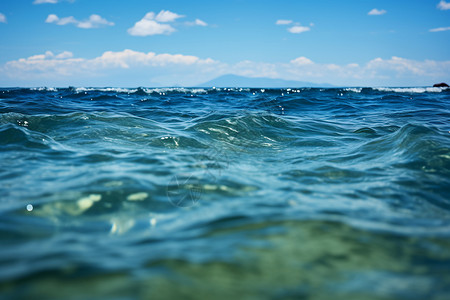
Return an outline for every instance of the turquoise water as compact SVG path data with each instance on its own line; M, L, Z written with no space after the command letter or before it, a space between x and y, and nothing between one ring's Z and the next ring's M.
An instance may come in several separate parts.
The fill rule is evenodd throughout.
M0 89L0 295L8 299L240 299L448 299L450 291L450 89L416 87L412 88L245 89L152 89L82 88Z

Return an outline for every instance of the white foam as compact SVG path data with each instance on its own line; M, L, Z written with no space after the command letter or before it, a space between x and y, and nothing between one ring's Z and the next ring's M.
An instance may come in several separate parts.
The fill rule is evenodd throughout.
M363 88L347 88L345 89L344 90L344 91L357 93L361 93L362 89Z
M145 92L149 94L154 93L163 94L173 92L187 93L196 94L206 94L207 92L207 90L199 88L200 89L182 88L176 87L178 88L156 88L144 89L144 93Z
M436 87L416 87L398 88L379 87L375 88L372 88L375 90L385 92L407 93L418 93L433 92L437 93L441 92L445 89L444 88Z
M182 88L176 87L178 88L145 88L141 90L148 94L153 94L153 93L162 95L166 93L175 92L195 94L205 94L209 91L201 88ZM94 91L106 92L129 93L135 93L140 89L134 88L95 88L79 87L74 90L78 93Z
M36 91L45 91L56 92L57 90L56 88L52 87L35 87L37 88L32 88L29 90Z
M127 93L133 93L138 91L138 89L119 88L90 88L80 87L75 89L75 91L78 93L92 91L110 92Z

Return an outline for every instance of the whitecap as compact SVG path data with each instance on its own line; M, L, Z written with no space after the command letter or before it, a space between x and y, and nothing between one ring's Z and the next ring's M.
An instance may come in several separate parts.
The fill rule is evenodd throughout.
M199 94L206 94L207 92L207 90L200 88L183 88L177 87L175 88L152 88L144 89L144 92L151 94L153 93L162 94L174 92L184 93Z
M361 93L362 89L363 88L347 88L345 89L344 90L344 91L357 93Z
M134 93L138 91L138 89L119 88L92 88L80 87L75 89L75 92L78 93L93 91L108 92L127 93Z
M396 88L382 87L377 87L372 89L383 92L387 92L406 93L418 93L433 92L437 93L441 92L445 89L444 88L436 87L412 87Z
M54 87L38 87L34 88L30 88L30 90L35 91L44 91L55 92L58 90Z

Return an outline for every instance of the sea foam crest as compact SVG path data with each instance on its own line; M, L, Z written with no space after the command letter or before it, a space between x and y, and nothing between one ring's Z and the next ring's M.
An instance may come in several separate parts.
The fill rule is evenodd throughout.
M207 90L200 88L183 88L178 87L174 88L154 88L144 89L143 91L150 94L152 93L156 93L160 94L165 93L169 93L176 92L181 93L200 94L206 94L207 92Z
M93 91L109 92L126 93L134 93L138 91L138 89L120 88L92 88L80 87L75 89L75 92L78 93Z
M382 87L377 87L372 89L383 92L387 92L406 93L417 93L434 92L436 93L441 92L445 89L444 88L436 87L414 87L396 88Z
M363 88L345 88L344 91L357 93L361 93L362 89Z
M30 88L31 91L45 91L56 92L57 90L56 88L52 87L37 87L33 88Z
M202 94L206 94L207 90L199 88L178 88L180 87L172 88L114 88L110 87L106 88L97 88L79 87L75 89L75 93L89 92L93 91L106 92L127 93L130 94L140 91L144 92L148 94L152 94L179 93Z

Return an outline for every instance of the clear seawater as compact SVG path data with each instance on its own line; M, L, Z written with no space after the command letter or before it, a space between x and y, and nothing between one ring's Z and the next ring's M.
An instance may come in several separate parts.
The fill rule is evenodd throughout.
M5 299L439 299L450 299L450 89L418 88L225 89L11 88L0 89L0 298Z

